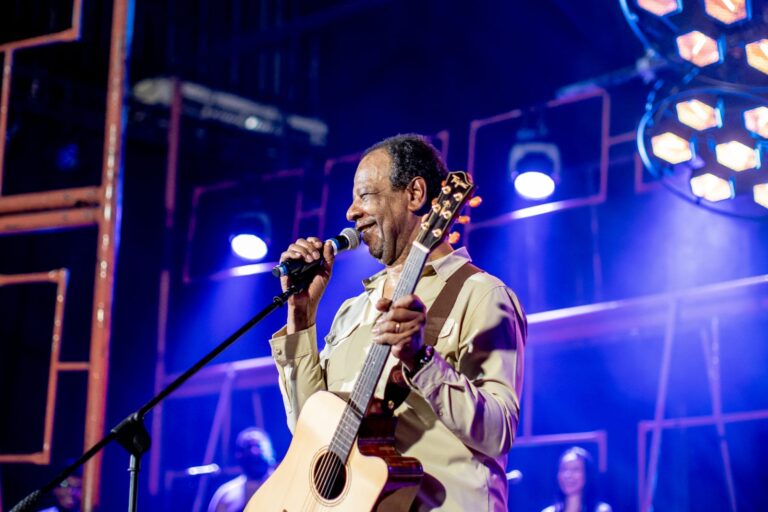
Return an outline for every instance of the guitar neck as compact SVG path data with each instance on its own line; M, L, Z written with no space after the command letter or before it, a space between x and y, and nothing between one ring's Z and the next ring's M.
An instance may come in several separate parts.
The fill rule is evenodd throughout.
M330 446L330 451L343 460L347 459L364 416L389 355L391 346L373 343L371 347L359 376L356 382L340 422ZM392 298L393 302L398 299L414 292L429 255L429 249L414 241Z

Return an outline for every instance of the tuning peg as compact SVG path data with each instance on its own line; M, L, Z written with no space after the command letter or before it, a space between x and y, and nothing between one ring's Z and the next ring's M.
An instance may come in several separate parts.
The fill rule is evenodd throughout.
M474 208L475 207L479 206L482 202L482 198L479 196L475 196L471 198L469 202L469 206Z
M457 218L457 222L460 224L467 224L470 222L470 218L471 217L462 215Z
M451 245L455 244L459 241L460 237L460 233L456 232L451 232L448 237L448 241Z

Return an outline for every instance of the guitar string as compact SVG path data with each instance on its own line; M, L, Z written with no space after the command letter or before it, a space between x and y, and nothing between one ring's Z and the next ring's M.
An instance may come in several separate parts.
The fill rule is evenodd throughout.
M320 495L322 499L331 492L336 484L340 469L345 468L345 461L332 451L333 439L325 458L318 469L320 475ZM407 258L403 273L393 294L393 302L408 293L407 286L415 287L415 278L419 277L427 255L423 253L415 253L422 257ZM379 377L390 351L390 345L374 345L372 349L373 353L371 360L372 364L365 365L359 379L363 382L374 379L378 366ZM346 449L348 458L358 434L354 434L351 440L345 439L346 443L350 445ZM344 424L347 419L350 408L348 403L341 420L340 427ZM349 401L359 409L359 404L355 402L355 392L353 391ZM343 432L347 435L351 434L342 428L340 431L337 427L333 440L337 439L337 432ZM353 390L362 389L358 386L354 386ZM359 423L363 416L357 419L359 430ZM364 416L365 410L359 412ZM413 280L413 285L408 284Z
M409 281L414 281L420 274L426 255L420 254L421 258L413 258L409 257L406 262L402 277L399 281L393 294L393 302L402 296L406 295L407 290L406 287L410 286ZM379 363L366 365L359 379L371 379L375 376L376 368L385 364L391 347L387 345L375 345L371 348L374 352L371 361ZM339 460L340 464L335 464L330 468L332 472L328 473L327 465L324 470L321 492L321 496L330 493L339 475L339 470L344 467L343 461ZM354 403L355 391L349 400ZM354 444L354 436L350 443ZM352 389L362 389L356 386ZM346 417L342 417L342 424L343 422ZM359 407L359 403L354 405ZM365 411L360 411L363 415Z

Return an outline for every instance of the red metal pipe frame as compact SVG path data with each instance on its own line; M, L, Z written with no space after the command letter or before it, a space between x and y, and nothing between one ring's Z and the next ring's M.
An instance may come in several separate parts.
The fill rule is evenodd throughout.
M0 195L2 195L2 191L4 168L8 112L12 74L13 58L13 51L9 49L1 52L3 59L2 86L0 90Z
M42 46L59 42L68 42L78 40L80 36L82 5L82 0L74 0L73 2L70 27L60 32L0 44L0 54L3 58L2 87L0 91L0 195L2 195L2 190L4 170L4 159L6 143L7 123L13 61L13 55L16 50Z
M610 138L610 115L611 109L609 96L603 89L597 91L574 96L569 98L553 100L545 104L547 108L553 108L575 102L596 98L602 98L603 106L602 113L601 138L600 177L598 192L591 196L576 198L541 204L516 210L479 222L471 222L464 227L465 245L469 246L470 233L478 229L500 226L516 220L580 207L597 205L605 202L607 195L607 180L609 160L609 151L612 144L623 142L623 138L619 137ZM523 110L515 110L483 119L473 120L470 125L468 159L467 168L470 174L474 173L477 136L479 129L485 126L517 118L523 115Z
M134 0L114 0L113 7L105 127L101 191L101 209L98 223L97 256L94 290L94 307L91 325L90 369L88 383L88 394L86 410L85 447L89 448L101 440L104 430L109 362L109 347L110 343L115 266L119 231L125 114L124 103L128 53L132 27L131 23ZM103 454L99 453L84 466L83 507L87 512L92 510L99 504L99 479Z
M172 238L175 224L178 166L178 159L183 98L181 88L181 81L177 78L173 79L173 94L170 112L169 126L167 138L168 144L168 153L166 163L165 204L165 222L164 231L165 245L168 246ZM163 254L164 259L160 279L157 334L157 355L155 371L155 395L163 389L165 377L165 358L167 343L171 272L170 254ZM151 431L157 447L150 451L149 478L149 490L151 495L156 495L158 491L159 474L161 451L161 442L164 404L160 403L156 408L152 417Z
M56 285L56 294L49 369L48 387L45 410L42 449L38 452L29 454L0 454L0 463L31 463L41 465L49 464L52 446L55 409L58 385L58 376L61 371L81 371L89 369L87 363L60 363L61 340L68 276L68 272L65 268L46 272L10 275L0 275L0 286L40 283L51 283Z
M660 422L664 417L664 411L666 402L670 368L672 347L674 340L678 314L678 301L672 301L669 308L662 355L661 368L655 406L654 421L656 426L653 430L650 455L650 461L648 466L644 492L640 510L649 510L652 502L656 484L656 477L661 445L661 431Z
M713 317L710 322L711 341L706 329L701 329L701 342L707 369L707 374L710 394L712 401L713 416L716 420L716 428L719 439L719 445L730 504L732 512L736 512L737 508L733 475L724 422L722 420L722 402L720 373L720 354L719 317Z

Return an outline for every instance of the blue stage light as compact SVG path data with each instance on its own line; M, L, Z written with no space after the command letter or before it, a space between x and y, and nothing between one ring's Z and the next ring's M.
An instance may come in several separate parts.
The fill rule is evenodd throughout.
M267 244L263 239L256 235L251 233L241 233L233 236L230 241L232 252L240 258L251 261L258 261L264 258L269 250Z
M514 182L514 187L519 196L532 200L544 200L553 194L559 179L560 167L560 150L553 142L536 141L519 142L514 145L510 151L509 166L510 176Z
M536 171L528 171L520 174L516 177L514 183L515 189L519 195L528 199L537 200L541 200L551 196L555 189L555 181L547 174Z

